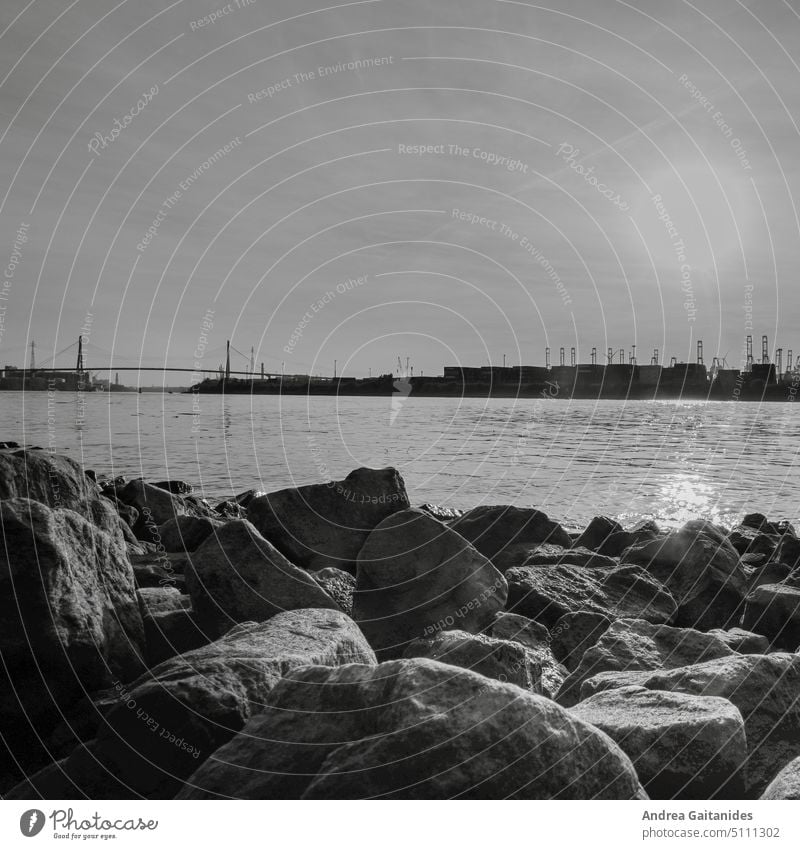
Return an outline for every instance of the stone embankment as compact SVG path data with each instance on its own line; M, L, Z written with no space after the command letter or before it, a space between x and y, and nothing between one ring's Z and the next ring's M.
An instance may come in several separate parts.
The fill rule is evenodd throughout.
M264 493L253 489L212 506L182 481L99 480L66 457L0 442L0 678L0 718L6 746L0 753L0 794L7 798L443 798L682 799L797 798L800 761L800 541L791 525L752 513L731 529L698 520L668 532L649 522L626 530L609 517L597 517L580 533L570 533L539 509L483 505L463 513L430 505L411 507L399 472L359 468L340 481Z

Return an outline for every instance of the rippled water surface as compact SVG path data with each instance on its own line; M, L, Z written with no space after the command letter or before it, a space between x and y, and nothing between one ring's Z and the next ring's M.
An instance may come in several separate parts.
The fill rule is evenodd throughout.
M463 508L482 503L511 503L537 506L570 525L581 525L598 513L617 517L626 524L647 516L673 526L697 515L730 524L743 512L758 510L776 518L799 518L800 484L797 473L800 409L792 404L552 401L495 399L281 398L274 396L198 396L199 409L193 409L193 396L177 394L89 394L80 399L68 393L0 393L0 439L12 439L65 452L104 475L184 478L212 500L252 487L268 490L341 477L357 466L397 466L404 476L412 503L432 502Z

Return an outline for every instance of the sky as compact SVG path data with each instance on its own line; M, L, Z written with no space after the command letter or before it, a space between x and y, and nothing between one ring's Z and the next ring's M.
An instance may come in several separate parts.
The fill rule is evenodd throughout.
M550 4L504 0L370 0L326 5L325 0L177 0L2 0L0 24L0 363L27 364L33 338L38 362L73 365L77 335L84 334L88 366L143 364L214 370L231 339L233 369L245 369L250 354L271 373L386 374L408 359L416 373L439 374L443 365L541 364L547 347L588 363L592 348L635 351L638 361L692 360L702 339L707 364L716 355L740 367L746 334L800 356L800 239L798 127L800 120L800 8L794 1L562 0Z

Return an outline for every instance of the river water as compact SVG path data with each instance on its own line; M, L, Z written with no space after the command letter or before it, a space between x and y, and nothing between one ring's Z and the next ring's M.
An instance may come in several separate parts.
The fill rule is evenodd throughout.
M615 517L627 525L648 517L672 527L697 516L732 525L743 512L758 511L775 518L800 519L800 482L798 475L800 412L794 405L714 402L643 402L480 399L203 396L151 393L88 394L0 392L0 437L69 454L99 475L185 479L212 501L252 487L267 491L342 477L357 466L396 466L402 473L413 505L428 502L457 508L503 503L538 507L570 527L581 526L598 513Z

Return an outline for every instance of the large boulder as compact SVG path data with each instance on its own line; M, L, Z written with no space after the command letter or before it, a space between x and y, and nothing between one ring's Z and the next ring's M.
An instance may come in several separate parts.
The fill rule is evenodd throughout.
M773 647L793 651L800 643L800 588L779 584L765 584L758 587L747 596L742 625L768 637Z
M119 516L106 499L102 498L98 487L71 458L40 449L22 450L10 452L0 452L0 500L27 498L44 504L54 509L67 509L78 513L85 519L115 536L121 532Z
M505 604L507 593L506 581L489 560L457 533L422 511L410 509L392 515L379 524L370 535L359 554L356 591L354 598L354 617L381 659L399 657L410 640L432 635L441 630L456 628L475 633L490 625L496 614Z
M738 527L773 534L781 534L777 523L772 522L763 514L755 512L745 515Z
M749 527L739 526L731 531L728 536L728 540L740 556L751 555L763 555L769 559L774 555L780 538L776 536L760 532Z
M737 552L728 540L725 531L710 523L697 520L689 522L681 529L662 538L631 547L624 552L621 562L643 566L670 590L679 608L675 624L706 630L717 627L723 628L737 624L746 592L746 576Z
M207 538L223 527L224 523L218 520L205 517L183 515L172 518L159 527L158 532L161 544L167 553L194 552Z
M48 761L47 739L62 717L86 690L101 688L116 680L131 680L144 670L144 632L132 569L120 533L107 533L74 511L60 508L53 509L38 501L14 497L0 502L0 636L0 719L5 745L0 747L0 787Z
M551 644L554 656L571 672L577 668L586 651L597 643L600 638L611 625L611 620L602 613L583 610L565 614L554 625Z
M739 711L728 699L651 690L635 686L601 692L570 709L572 714L607 733L630 758L650 799L682 799L739 798L743 791L741 771L747 752L744 724Z
M430 799L546 799L643 798L643 793L628 759L608 737L544 698L471 672L426 659L390 661L374 668L353 665L336 669L310 668L289 673L272 692L268 709L191 776L179 798L237 797L251 799L317 798L344 799L372 797Z
M141 479L137 479L113 490L116 496L122 503L135 507L139 515L132 529L138 539L146 541L160 541L159 527L179 516L199 516L212 514L210 510L206 510L195 502L191 502L182 496L173 494L162 488L148 483Z
M748 594L760 586L766 584L773 584L788 583L792 574L792 569L784 563L772 561L755 564L751 563L751 556L745 555L743 559L743 564L747 580L747 588Z
M761 800L800 800L800 757L793 760L782 769L769 784L761 796Z
M130 680L142 671L143 629L133 570L119 536L106 533L70 509L51 509L42 503L22 498L0 501L0 530L5 544L0 548L0 647L6 668L28 674L37 669L49 679L79 690L105 687L115 678Z
M567 676L569 671L556 659L552 650L551 637L547 629L538 623L517 614L500 612L489 628L489 632L493 637L521 644L525 649L530 660L537 664L541 670L541 690L536 691L549 698L554 698Z
M604 516L599 516L593 518L586 528L574 543L575 547L582 547L597 552L612 534L619 533L624 531L623 527L616 521Z
M748 797L758 796L781 768L794 758L800 756L800 655L775 653L768 655L735 655L675 669L650 672L609 672L600 674L584 683L582 693L584 700L599 691L630 685L639 685L651 689L727 698L740 710L744 721L748 746L748 760L746 766L746 783Z
M513 640L531 648L536 648L543 644L549 645L551 640L550 633L546 627L521 615L503 611L498 613L490 628L491 635L500 639Z
M185 574L187 589L200 622L211 634L222 635L235 623L264 621L280 612L302 608L319 608L338 609L337 605L308 573L292 564L246 520L231 520L205 541L190 559Z
M375 664L375 657L355 624L341 612L329 610L298 610L277 615L265 623L245 623L233 629L220 640L160 664L129 687L119 690L119 702L108 712L92 747L78 749L68 759L66 771L70 778L93 798L112 798L126 787L126 797L139 794L147 798L171 798L184 780L194 769L242 728L251 717L264 710L268 695L283 675L295 668L310 665ZM107 786L107 775L113 775L119 784Z
M613 619L623 617L640 618L657 623L667 623L675 615L676 607L671 595L659 581L642 568L633 566L618 567L613 569L579 567L567 564L545 566L519 567L508 570L506 576L509 587L508 609L535 620L552 630L559 619L567 613L585 611L599 613Z
M578 665L563 685L557 696L559 703L567 706L576 704L581 699L581 687L584 681L599 673L616 670L621 671L667 669L685 666L716 658L724 658L735 654L724 641L713 635L690 629L675 628L663 625L654 625L638 619L623 619L615 622L602 634L596 643L585 652Z
M782 536L773 557L775 561L784 563L792 569L800 567L800 540L793 534L786 533Z
M719 638L734 651L741 654L766 654L770 647L768 639L763 635L739 628L732 628L728 630L716 629L707 632Z
M344 480L281 490L253 499L248 506L247 519L292 562L313 572L330 566L354 573L358 553L373 529L388 517L407 508L409 503L402 477L395 468L377 469L360 468L350 473Z
M610 534L600 545L596 551L601 554L617 558L621 556L624 550L632 546L662 537L664 534L655 522L651 520L643 520L632 529L628 531L616 531Z
M502 571L518 562L520 548L526 551L546 543L568 548L573 544L569 535L557 522L551 521L545 513L536 509L499 505L495 506L479 506L468 511L450 524L453 529L472 543L479 552L493 561L496 567Z
M528 653L522 644L508 640L493 638L484 634L476 635L457 630L441 632L431 637L414 640L408 645L404 653L405 658L426 658L470 670L500 681L517 685L523 689L541 694L541 667Z
M619 567L619 562L615 559L592 551L582 547L574 547L570 549L564 549L546 544L533 551L529 551L524 560L520 561L518 565L525 566L537 566L566 564L586 568L596 568L613 569Z

